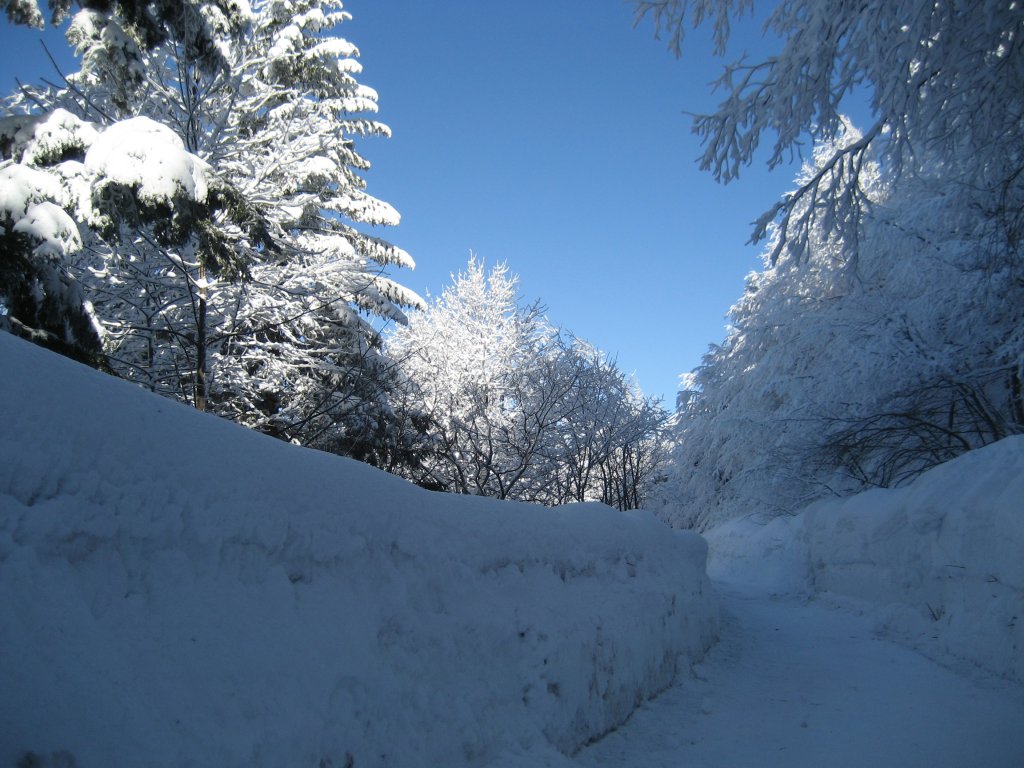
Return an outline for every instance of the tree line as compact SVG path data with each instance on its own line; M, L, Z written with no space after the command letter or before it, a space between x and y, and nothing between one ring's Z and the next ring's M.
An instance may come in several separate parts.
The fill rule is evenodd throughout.
M375 117L378 94L358 82L358 49L338 32L349 17L339 0L224 0L84 2L72 15L70 2L50 2L50 22L69 21L66 34L82 68L45 85L24 85L6 101L0 128L0 227L0 325L161 394L285 440L368 461L433 489L553 503L596 498L623 508L641 505L662 464L664 412L597 350L549 326L538 308L520 309L505 267L496 268L488 281L475 261L433 307L388 275L388 270L414 267L412 256L374 232L400 222L395 208L367 193L361 173L370 167L356 146L365 137L391 134ZM4 7L11 22L42 25L44 18L35 0L8 0Z
M357 140L389 132L374 116L377 94L359 83L358 50L335 31L348 17L339 0L82 0L67 33L83 65L56 84L21 88L7 103L0 129L0 324L152 389L289 441L361 458L436 489L552 503L583 498L636 507L652 497L673 525L705 527L735 515L787 513L821 496L904 483L935 464L1024 429L1024 12L1008 0L953 2L794 0L764 10L764 27L777 50L762 60L740 59L724 67L717 110L694 118L703 167L721 181L734 180L766 147L769 166L796 155L805 161L792 189L756 221L751 240L764 244L763 263L730 313L730 329L690 378L671 420L599 351L547 323L539 306L520 306L509 271L472 262L440 299L429 304L386 274L414 261L372 229L398 223L397 211L366 192ZM710 26L719 54L727 50L731 30L754 8L747 0L633 0L639 19L649 18L679 53L689 24ZM6 0L5 11L17 23L42 23L36 0ZM867 100L868 124L855 127L843 112L851 97ZM52 0L55 19L69 15L70 0Z

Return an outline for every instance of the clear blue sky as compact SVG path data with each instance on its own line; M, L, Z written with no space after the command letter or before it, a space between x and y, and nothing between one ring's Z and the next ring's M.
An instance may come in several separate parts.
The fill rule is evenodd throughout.
M724 187L696 168L700 148L685 111L709 111L717 102L708 85L719 75L723 61L712 57L707 31L690 34L682 60L674 58L647 21L634 29L631 5L621 0L454 0L428 3L421 0L349 0L345 6L354 18L340 29L362 52L362 82L380 92L381 119L392 127L394 137L362 145L373 167L366 176L369 192L393 204L402 213L402 225L383 234L416 258L417 271L393 276L421 294L438 295L473 252L490 264L503 260L520 276L523 298L544 302L551 320L618 358L621 369L635 373L644 391L673 402L679 375L697 366L708 344L723 339L726 311L742 293L744 275L758 266L759 248L746 246L752 221L792 185L792 168L768 174L762 165L749 168L740 180ZM5 51L1 74L6 91L16 75L29 82L51 74L34 32L0 23ZM764 49L757 25L743 26L734 53Z

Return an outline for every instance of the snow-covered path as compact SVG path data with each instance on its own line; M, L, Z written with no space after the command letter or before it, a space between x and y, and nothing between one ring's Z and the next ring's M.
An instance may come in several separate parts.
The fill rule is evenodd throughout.
M625 726L578 754L575 761L582 766L657 768L665 766L828 768L897 766L1019 768L1024 765L1024 696L1019 688L998 681L978 682L949 671L913 651L874 636L872 619L815 602L761 595L739 588L719 585L723 612L722 638L689 678L641 708Z

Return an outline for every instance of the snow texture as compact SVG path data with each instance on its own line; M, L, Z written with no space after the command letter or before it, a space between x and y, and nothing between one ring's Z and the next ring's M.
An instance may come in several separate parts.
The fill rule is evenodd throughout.
M86 155L85 165L98 176L136 189L140 200L153 205L168 203L181 196L199 202L207 200L209 166L203 161L185 150L182 140L169 128L146 117L135 117L112 124L92 143Z
M0 215L16 222L25 217L29 208L36 204L52 199L60 200L62 196L60 182L48 173L23 165L13 164L0 168Z
M27 235L39 244L34 248L34 253L41 256L63 257L81 249L82 241L76 224L60 207L50 202L45 201L28 207L25 215L14 224L11 230Z
M1024 763L1024 689L1005 681L974 679L930 661L914 650L878 637L872 614L790 596L767 596L757 585L719 587L723 620L721 641L676 686L641 708L626 725L576 755L576 768L862 768L1020 768Z
M707 544L697 535L671 531L648 513L619 513L592 503L553 510L485 499L432 494L361 464L274 441L93 372L1 333L3 429L0 433L0 744L0 764L12 765L31 752L44 759L64 753L79 765L356 766L552 764L627 718L637 705L671 683L678 668L703 654L716 635L718 614L703 570Z
M885 633L911 642L927 653L947 659L958 659L1020 683L1024 678L1024 436L1013 436L932 469L909 485L895 489L877 489L846 498L818 502L796 516L776 518L764 526L747 519L731 521L707 533L711 549L709 570L715 579L758 584L778 592L811 591L871 603Z

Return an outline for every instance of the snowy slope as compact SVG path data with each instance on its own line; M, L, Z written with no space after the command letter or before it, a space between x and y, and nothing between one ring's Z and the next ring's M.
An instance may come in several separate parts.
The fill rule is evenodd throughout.
M679 655L699 656L716 634L717 615L704 572L705 543L695 535L671 532L647 513L621 514L595 504L550 511L525 505L431 494L357 463L283 444L168 402L0 333L0 692L0 765L13 765L29 751L48 759L63 749L79 768L94 766L464 766L552 762L625 719L638 703L671 682Z
M709 569L716 578L743 583L758 583L784 593L805 590L857 599L875 607L883 630L908 640L932 654L963 659L996 674L1024 683L1024 437L1016 435L934 468L904 488L872 490L852 497L818 502L792 518L778 518L763 526L745 519L728 523L708 533L711 549Z

